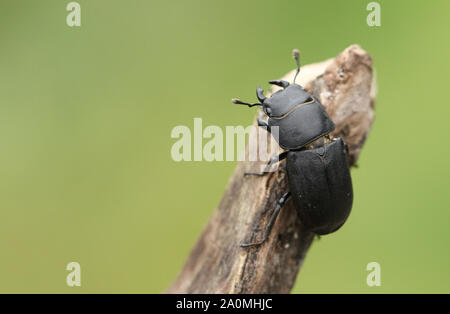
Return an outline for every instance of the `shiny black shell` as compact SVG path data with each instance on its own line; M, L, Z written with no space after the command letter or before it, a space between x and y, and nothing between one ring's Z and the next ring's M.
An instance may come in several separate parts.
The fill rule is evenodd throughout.
M276 92L270 97L265 99L263 103L263 110L269 116L268 123L273 130L276 129L271 127L278 127L278 143L284 150L299 149L328 133L332 132L336 127L321 103L299 85L293 83L284 89ZM271 132L275 135L275 131Z
M273 93L271 97L265 99L263 103L263 110L266 111L265 109L270 108L272 117L279 117L284 115L297 105L305 102L311 99L311 96L304 88L297 84L291 84L285 88L274 93Z
M271 128L274 126L278 126L278 144L284 149L288 150L301 148L322 136L331 132L335 129L335 125L326 112L323 106L315 99L312 102L304 104L295 108L283 117L279 118L269 117L268 123Z
M297 213L302 223L308 230L317 234L322 235L334 232L342 226L350 214L353 200L353 194L351 178L346 153L346 149L343 142L340 138L323 147L312 149L306 149L288 152L286 164L288 180L290 189Z

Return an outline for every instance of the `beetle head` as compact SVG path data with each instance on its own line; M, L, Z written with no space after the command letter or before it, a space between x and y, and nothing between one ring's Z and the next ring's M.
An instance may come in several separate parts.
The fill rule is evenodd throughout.
M299 51L296 49L293 50L293 56L297 63L297 67L293 82L292 84L283 80L273 80L268 83L282 87L282 89L276 92L270 97L265 97L264 92L259 85L256 91L257 97L260 102L251 104L251 103L244 102L238 99L232 99L233 103L238 104L246 105L250 107L255 106L261 106L264 113L270 117L280 117L286 114L295 107L313 100L311 95L299 85L295 83L296 78L300 71Z
M262 104L262 108L265 113L270 117L280 117L288 113L292 109L297 106L308 102L313 100L312 96L305 90L300 85L294 84L285 83L289 84L285 88L274 93L271 97L265 98Z

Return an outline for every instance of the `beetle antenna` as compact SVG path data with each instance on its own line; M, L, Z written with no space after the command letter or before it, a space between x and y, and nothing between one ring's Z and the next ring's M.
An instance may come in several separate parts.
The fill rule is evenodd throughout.
M257 106L262 106L262 104L260 103L256 103L252 104L245 102L242 101L236 98L233 98L232 101L234 104L239 104L246 105L250 107Z
M293 57L296 61L297 65L297 69L294 77L293 83L295 84L295 82L296 78L300 71L300 53L298 49L294 49L293 52Z

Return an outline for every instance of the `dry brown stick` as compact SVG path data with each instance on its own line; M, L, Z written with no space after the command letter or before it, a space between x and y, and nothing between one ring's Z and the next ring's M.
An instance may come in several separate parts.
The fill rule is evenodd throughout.
M220 203L190 255L182 271L168 292L173 293L288 293L294 284L297 274L315 235L304 231L291 201L284 206L268 240L263 246L256 248L242 248L238 245L244 241L254 241L260 239L270 216L278 200L284 192L288 190L284 162L281 163L278 170L263 177L244 177L243 172L259 170L253 162L239 162ZM356 45L347 48L335 58L323 62L302 67L298 82L321 101L336 124L334 136L343 138L349 146L351 165L355 164L374 119L374 102L376 90L370 55ZM295 70L286 75L283 79L292 82Z

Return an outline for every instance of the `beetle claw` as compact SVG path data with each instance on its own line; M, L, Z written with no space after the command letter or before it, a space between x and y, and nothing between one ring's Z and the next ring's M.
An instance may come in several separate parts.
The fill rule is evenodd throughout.
M263 103L266 98L264 95L264 92L262 88L258 85L257 88L257 97L260 102Z
M282 80L273 80L269 81L269 84L271 84L279 86L283 88L287 88L290 85L289 82Z

